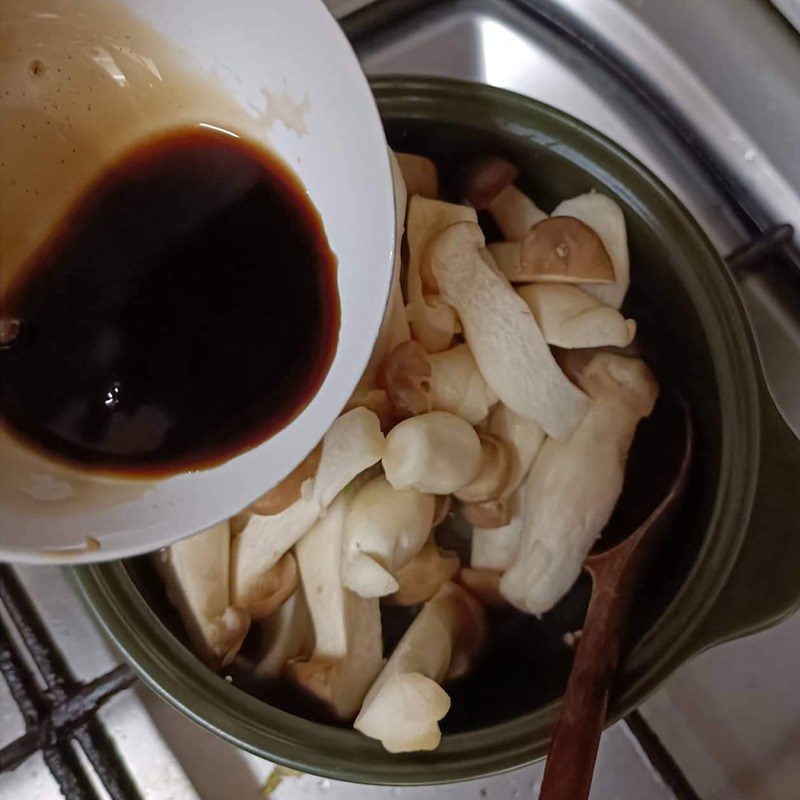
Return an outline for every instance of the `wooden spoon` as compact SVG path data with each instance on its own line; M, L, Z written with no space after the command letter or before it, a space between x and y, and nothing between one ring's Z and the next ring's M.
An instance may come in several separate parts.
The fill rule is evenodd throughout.
M593 580L592 594L557 723L550 746L539 800L585 800L589 794L600 737L605 719L610 688L619 662L624 631L633 592L642 569L658 545L686 484L693 451L693 430L687 403L680 397L661 399L652 417L641 425L631 453L622 500L604 533L604 540L610 531L634 531L609 549L589 556L584 565ZM638 527L629 523L638 515L641 519L643 509L652 511ZM650 465L658 460L660 481ZM637 463L646 452L648 464ZM645 498L659 492L648 504ZM638 500L632 507L631 496Z

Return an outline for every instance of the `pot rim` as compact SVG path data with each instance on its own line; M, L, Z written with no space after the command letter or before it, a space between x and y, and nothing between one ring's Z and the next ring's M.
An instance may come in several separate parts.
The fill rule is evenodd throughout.
M714 362L721 423L719 478L707 531L687 577L658 620L626 656L618 679L626 688L611 698L607 723L611 724L644 700L682 662L685 645L711 609L733 567L744 538L757 483L760 437L759 367L750 329L734 284L723 262L701 228L671 191L639 161L607 137L569 115L543 103L500 89L451 79L390 76L371 81L382 117L453 120L462 125L465 107L481 108L475 119L488 119L511 134L523 127L527 135L591 174L660 233L666 246L691 253L691 265L680 275L703 327ZM399 756L386 753L378 743L351 731L305 720L272 707L236 688L205 667L170 633L141 596L121 562L73 569L79 588L100 624L149 686L188 717L236 745L275 762L334 779L388 785L414 785L442 783L488 776L530 763L543 755L560 706L558 700L514 719L473 731L446 735L437 751ZM690 587L703 576L710 576L701 594Z

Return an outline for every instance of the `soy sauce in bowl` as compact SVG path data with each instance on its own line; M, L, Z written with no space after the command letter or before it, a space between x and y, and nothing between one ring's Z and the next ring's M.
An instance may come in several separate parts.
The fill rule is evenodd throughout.
M167 131L129 151L96 179L26 266L3 302L2 317L20 321L19 336L2 352L2 408L4 424L21 439L58 458L89 468L117 474L159 476L216 465L264 441L291 421L313 398L328 372L336 350L340 317L335 258L328 244L321 219L295 174L270 151L209 126Z

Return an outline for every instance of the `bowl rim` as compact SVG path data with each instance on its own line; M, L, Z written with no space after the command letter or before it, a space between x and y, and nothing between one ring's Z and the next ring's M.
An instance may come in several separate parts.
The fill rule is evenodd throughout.
M757 483L760 436L759 368L754 343L736 288L723 262L704 232L675 195L644 165L609 138L571 116L544 103L505 90L453 79L386 76L371 81L382 117L459 119L468 108L481 110L474 116L512 133L521 131L588 172L665 236L666 245L692 252L692 269L681 276L701 322L714 363L721 422L719 479L707 531L688 576L657 621L625 658L620 678L626 688L610 699L608 726L644 700L682 662L685 645L712 607L735 562L745 534ZM309 721L271 707L239 690L202 665L176 640L147 605L120 562L74 569L79 588L98 621L147 684L185 715L243 749L302 771L342 780L387 785L423 785L484 777L528 764L543 755L559 708L559 700L513 719L473 731L445 735L437 751L399 756L386 753L378 743L353 732ZM701 575L713 575L702 594L690 589ZM706 269L695 269L699 259ZM650 206L661 208L657 217Z
M212 105L205 109L202 98L172 115L159 116L113 147L87 180L72 187L79 197L105 169L134 148L165 131L209 127L270 152L297 180L321 220L324 236L336 259L335 276L339 308L335 350L314 391L301 399L270 435L254 437L212 463L170 469L163 475L110 470L71 462L0 424L0 451L15 458L0 475L0 560L32 564L93 562L141 554L201 531L238 511L264 492L264 480L280 481L311 451L347 402L369 361L388 304L393 274L396 226L391 162L377 106L353 47L322 0L298 0L265 31L250 29L238 48L231 49L229 34L237 34L237 24L219 3L204 2L215 13L190 26L177 24L194 0L174 0L162 8L141 9L135 0L121 0L137 23L142 21L179 54L188 74L219 86L219 91L243 107L241 115L228 119ZM254 121L259 98L269 106L270 92L296 96L309 130L295 130L266 116ZM67 485L60 502L38 501L34 489L40 481ZM286 59L294 40L309 41L309 35L322 59ZM264 5L252 10L259 22L267 23L274 12ZM353 229L367 215L373 222L354 237ZM282 51L284 70L268 70ZM344 181L356 174L360 181Z

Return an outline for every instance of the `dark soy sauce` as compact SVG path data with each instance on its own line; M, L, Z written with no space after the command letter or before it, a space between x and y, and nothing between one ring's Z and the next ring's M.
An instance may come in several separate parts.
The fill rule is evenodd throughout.
M321 220L296 176L280 159L254 144L202 127L166 132L127 153L92 184L22 271L22 276L3 303L3 318L20 320L19 336L2 350L2 409L5 424L23 439L59 458L102 471L155 475L211 466L264 441L294 418L317 392L332 362L338 341L339 311L335 257L328 245Z

